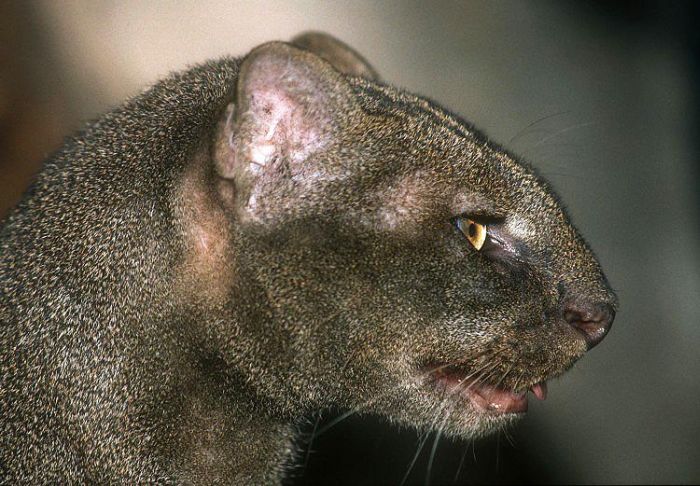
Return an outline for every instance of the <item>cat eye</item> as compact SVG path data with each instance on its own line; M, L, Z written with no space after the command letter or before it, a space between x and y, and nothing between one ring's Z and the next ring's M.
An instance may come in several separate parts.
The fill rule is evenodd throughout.
M456 219L457 226L471 244L476 250L481 250L487 237L487 229L486 225L481 224L471 219L463 217L460 217Z

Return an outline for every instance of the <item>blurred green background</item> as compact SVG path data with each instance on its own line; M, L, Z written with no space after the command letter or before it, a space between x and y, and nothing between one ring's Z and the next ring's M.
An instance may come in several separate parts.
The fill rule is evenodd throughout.
M263 41L289 38L306 29L326 31L349 43L371 61L386 81L431 97L476 124L490 136L530 161L557 188L578 226L597 253L622 303L609 338L562 378L552 383L547 401L534 403L524 421L515 429L489 440L465 443L441 439L428 475L431 436L408 476L405 484L540 483L700 483L700 204L698 151L699 9L696 2L435 1L313 1L245 2L224 0L168 1L60 1L0 2L0 217L14 204L46 156L83 123L171 71L223 54L241 55ZM293 470L289 484L400 484L417 449L418 437L413 431L396 429L373 417L350 417L308 443L301 441L303 462ZM302 426L304 438L310 436L318 417L310 416ZM330 423L339 411L324 411L317 430Z

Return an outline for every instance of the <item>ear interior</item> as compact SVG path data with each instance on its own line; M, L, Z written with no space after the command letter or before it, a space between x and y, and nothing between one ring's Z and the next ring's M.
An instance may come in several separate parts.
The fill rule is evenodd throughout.
M322 150L331 143L337 128L337 117L342 108L343 99L347 96L347 85L338 72L317 56L284 43L268 43L254 50L242 63L238 82L236 104L229 114L225 129L228 146L228 156L218 159L218 174L235 182L237 203L249 211L257 207L261 195L267 190L289 180L304 180L310 173L317 173L321 169L314 166L312 155Z
M325 97L323 91L317 89L317 82L304 66L291 66L288 60L276 58L261 58L242 75L239 91L239 102L238 127L241 133L249 136L246 140L250 149L250 161L263 168L275 157L283 157L295 161L304 159L312 152L322 147L324 142L324 129L330 122L324 106Z

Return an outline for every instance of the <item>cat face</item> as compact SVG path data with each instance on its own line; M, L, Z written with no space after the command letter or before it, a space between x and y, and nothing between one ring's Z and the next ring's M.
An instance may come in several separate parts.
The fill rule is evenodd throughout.
M527 390L544 399L547 380L562 373L605 336L612 322L616 301L595 258L546 184L529 168L487 140L465 122L427 100L362 78L344 76L316 55L275 42L256 49L242 63L236 95L217 129L214 153L217 195L230 223L228 251L235 255L228 296L236 338L228 340L232 358L260 394L285 411L336 405L376 413L416 427L441 427L445 432L465 436L476 436L517 418L527 409Z

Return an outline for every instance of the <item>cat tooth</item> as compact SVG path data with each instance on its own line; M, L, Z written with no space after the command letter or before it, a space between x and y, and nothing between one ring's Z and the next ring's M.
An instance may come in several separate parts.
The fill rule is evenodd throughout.
M547 382L543 381L531 387L530 390L535 396L537 399L541 400L545 400L547 396Z

